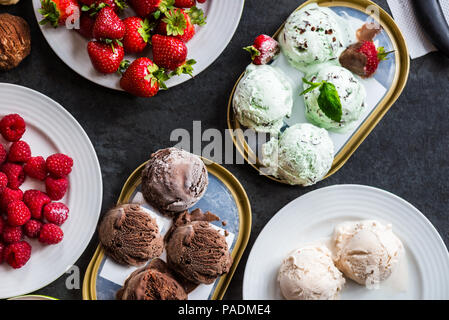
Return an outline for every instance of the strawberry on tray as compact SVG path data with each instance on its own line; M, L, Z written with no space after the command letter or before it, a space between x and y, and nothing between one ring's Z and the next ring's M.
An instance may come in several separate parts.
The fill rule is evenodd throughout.
M44 16L40 23L62 28L69 24L75 26L74 30L87 40L86 49L94 70L110 77L121 77L120 86L123 90L140 97L152 97L161 89L166 89L164 81L182 74L187 74L193 77L193 66L197 61L188 58L188 49L185 44L195 36L195 25L205 25L204 11L196 7L197 0L95 0L41 0L41 8L39 12ZM147 78L141 78L143 74L147 74ZM134 67L127 73L128 67ZM204 4L205 0L197 2ZM131 55L132 59L126 59Z

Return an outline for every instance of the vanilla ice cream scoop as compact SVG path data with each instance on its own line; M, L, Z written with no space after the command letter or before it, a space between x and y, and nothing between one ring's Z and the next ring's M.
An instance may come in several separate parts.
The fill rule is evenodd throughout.
M339 294L345 282L341 272L335 267L330 250L325 245L309 245L297 249L289 254L283 262L278 275L278 279L283 296L288 300L333 300L338 299Z
M392 231L392 225L384 225L376 221L370 220L355 222L346 222L336 226L333 236L335 251L334 261L338 269L343 272L345 276L368 288L372 289L377 287L379 283L387 279L392 273L399 263L401 258L404 253L404 248L402 243L399 239Z

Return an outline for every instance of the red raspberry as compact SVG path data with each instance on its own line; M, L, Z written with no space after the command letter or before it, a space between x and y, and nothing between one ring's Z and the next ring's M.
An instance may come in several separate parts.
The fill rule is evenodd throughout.
M43 223L37 220L31 219L24 225L23 230L26 236L27 236L30 238L38 238L39 236L40 231L43 225Z
M27 206L26 206L24 202L19 200L20 201L14 201L9 203L8 206L7 211L8 223L12 226L21 226L23 225L31 219L31 213Z
M68 217L69 211L68 207L65 204L61 203L50 203L45 206L43 210L43 214L45 218L48 222L53 223L60 226L61 225L66 221Z
M0 215L0 236L2 235L4 228L6 224L2 217Z
M31 177L42 181L46 179L47 173L46 162L44 158L40 156L36 156L38 157L31 157L24 166L24 171L26 175Z
M10 243L16 243L22 240L23 234L22 228L21 227L17 227L6 225L5 225L2 236L5 243L9 244Z
M48 157L46 161L47 168L48 172L54 176L55 177L61 178L67 176L72 171L73 161L69 156L59 153L58 154L54 154Z
M51 199L44 193L38 190L28 190L24 193L23 200L24 202L29 209L31 213L31 216L36 219L41 219L42 217L42 210L45 205L51 202Z
M6 163L2 166L1 171L5 173L8 179L8 186L12 189L17 189L21 186L25 179L25 174L21 165L13 163Z
M45 181L46 188L46 192L51 199L54 200L59 200L63 198L67 190L69 183L67 179L68 178L59 178L47 177Z
M5 161L7 157L7 153L6 150L2 144L0 144L0 165L2 165Z
M16 114L11 114L4 116L0 122L0 132L5 139L12 142L20 140L26 130L26 125L24 119L20 115Z
M8 183L8 179L6 175L2 172L0 172L0 194L2 194L3 190L7 187Z
M14 142L11 146L9 150L8 159L8 161L13 162L26 162L30 159L31 155L31 149L29 145L25 141L19 140L21 141Z
M3 262L4 250L6 246L1 242L0 243L0 265Z
M3 191L3 192L0 199L0 207L2 210L6 212L8 204L13 201L20 200L24 199L23 198L23 193L20 189L16 190L6 187Z
M22 241L17 243L11 244L6 247L4 251L4 258L7 263L12 267L16 269L23 267L27 263L31 256L31 246L26 241Z
M39 240L41 243L48 244L56 244L62 241L64 235L63 232L60 227L54 224L50 223L43 225L41 231L40 230Z

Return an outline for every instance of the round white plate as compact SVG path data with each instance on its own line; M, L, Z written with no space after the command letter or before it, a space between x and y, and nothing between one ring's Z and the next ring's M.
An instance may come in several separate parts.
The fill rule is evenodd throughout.
M432 224L414 207L404 200L388 192L371 187L356 185L337 185L316 190L296 199L280 210L263 229L252 248L245 270L243 286L243 298L259 300L282 299L277 280L277 274L281 263L287 254L304 243L320 240L331 236L335 225L344 221L371 219L393 224L393 231L402 241L405 247L407 264L406 290L402 291L381 285L378 290L369 290L348 280L341 294L341 299L449 299L449 255L445 244Z
M0 83L0 100L2 104L0 110L0 117L12 113L17 113L21 115L27 124L27 129L22 139L30 144L33 155L46 157L57 152L65 153L73 158L74 166L69 178L70 185L67 194L62 200L70 209L69 218L62 226L64 237L63 241L57 245L45 246L34 240L26 239L32 246L32 253L31 258L23 268L15 270L5 263L0 265L0 298L6 298L25 294L41 288L52 282L62 275L76 262L87 246L95 231L101 209L102 199L102 178L99 163L94 149L87 135L79 124L62 106L42 94L27 88L15 85ZM22 191L33 188L45 191L44 183L28 177L21 187ZM0 142L7 146L6 141L0 138Z
M187 43L188 51L188 58L198 61L194 66L194 75L197 75L204 70L218 58L230 41L239 23L244 5L244 0L208 0L203 4L198 3L198 7L203 9L207 20L207 24L201 27L196 26L196 35ZM85 78L102 86L117 90L122 90L119 85L120 77L115 74L105 75L98 72L92 67L87 51L87 40L73 30L68 30L64 27L53 28L49 25L41 26L43 34L53 51L71 68L76 72ZM166 82L167 87L173 87L192 78L186 74L178 77L174 77ZM33 5L36 17L38 21L42 20L42 15L37 11L41 8L40 0L33 0ZM128 8L120 17L132 16L134 13L132 9ZM139 56L135 55L126 55L125 59L132 61ZM148 48L141 56L150 56L151 50Z

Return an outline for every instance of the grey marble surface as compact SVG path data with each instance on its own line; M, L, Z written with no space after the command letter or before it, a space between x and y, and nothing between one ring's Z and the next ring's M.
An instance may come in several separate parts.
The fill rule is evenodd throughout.
M248 58L241 48L250 43L260 33L273 34L282 22L303 0L247 0L239 27L225 51L210 67L194 79L150 99L141 99L100 87L84 79L75 73L56 56L46 42L39 29L29 0L22 0L18 5L11 7L1 7L0 12L8 12L22 16L29 22L32 29L32 54L17 69L0 74L0 82L14 83L40 91L63 105L81 124L89 136L97 152L101 166L104 183L103 211L113 206L128 175L139 165L147 159L152 151L172 145L170 134L175 128L185 128L192 132L192 121L201 119L203 130L209 128L225 129L227 101L235 81L248 63ZM438 230L446 243L449 244L449 160L449 60L436 52L412 61L408 84L400 98L340 171L316 186L305 189L277 184L258 174L248 165L225 165L243 184L250 199L253 211L253 223L250 241L224 299L241 299L243 275L247 258L253 244L262 228L279 209L294 199L314 189L337 184L364 184L388 190L409 201L425 214ZM65 284L68 275L62 275L59 279L37 292L63 299L82 299L81 290L67 290ZM83 275L97 245L98 238L96 234L84 253L76 263ZM378 4L387 9L386 1L378 0Z

